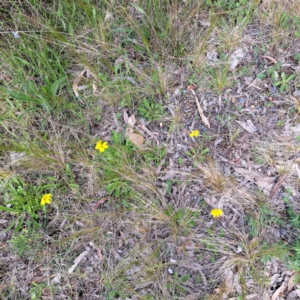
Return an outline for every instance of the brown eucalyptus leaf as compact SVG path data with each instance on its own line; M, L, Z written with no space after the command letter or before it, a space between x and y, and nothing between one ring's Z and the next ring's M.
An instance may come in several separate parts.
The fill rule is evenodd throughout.
M129 139L133 144L137 146L141 146L145 141L144 137L142 135L135 133L129 133L127 134Z
M132 115L128 118L127 124L132 127L135 125L136 121L135 117L136 116Z
M253 124L251 120L247 120L246 122L242 121L234 121L238 124L244 129L251 134L255 133L257 131L257 127Z

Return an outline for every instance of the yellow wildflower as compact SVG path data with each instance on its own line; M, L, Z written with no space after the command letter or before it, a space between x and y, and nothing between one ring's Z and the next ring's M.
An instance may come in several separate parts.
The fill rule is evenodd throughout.
M106 148L107 149L108 147L107 142L103 142L102 140L99 140L96 145L95 149L99 150L100 152L104 152Z
M218 209L212 209L210 214L215 218L217 218L223 215L223 213L222 209L216 208Z
M51 199L52 195L50 194L44 194L42 198L41 199L40 205L41 204L43 207L45 204L49 204L51 203Z
M189 135L191 138L196 137L200 136L199 135L199 130L193 130Z

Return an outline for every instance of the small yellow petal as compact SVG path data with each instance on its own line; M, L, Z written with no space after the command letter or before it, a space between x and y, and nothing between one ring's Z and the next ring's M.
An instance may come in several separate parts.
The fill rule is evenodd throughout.
M108 147L107 142L102 142L104 141L100 140L96 143L95 149L99 150L100 152L104 152L106 148L107 149Z
M189 135L191 138L196 137L200 136L199 135L199 130L193 130Z
M223 213L222 209L218 209L218 208L216 209L212 209L210 215L211 213L212 217L217 218L222 216L223 214Z
M52 195L50 194L44 194L42 198L41 199L40 205L41 204L43 207L45 204L49 204L51 203L51 199Z

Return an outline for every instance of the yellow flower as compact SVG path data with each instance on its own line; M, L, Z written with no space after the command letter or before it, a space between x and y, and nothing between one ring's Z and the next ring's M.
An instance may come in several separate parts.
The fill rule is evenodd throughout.
M96 145L95 149L99 150L100 152L104 152L106 148L107 149L108 147L107 142L103 142L102 140L99 140Z
M210 214L215 218L217 218L223 215L223 213L222 209L216 208L218 209L212 209Z
M189 135L191 138L196 137L200 136L199 135L199 130L193 130Z
M44 194L42 198L41 199L40 205L41 204L43 207L45 204L49 204L51 203L51 199L52 195L50 194Z

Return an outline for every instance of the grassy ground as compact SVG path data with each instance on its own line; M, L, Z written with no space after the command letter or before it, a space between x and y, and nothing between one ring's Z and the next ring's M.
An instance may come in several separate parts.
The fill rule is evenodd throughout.
M300 245L299 163L300 137L299 119L300 107L300 10L298 1L259 0L195 0L191 1L139 0L132 1L96 0L15 1L3 0L0 5L0 135L1 139L0 150L0 299L259 299L299 299L298 284ZM221 209L222 216L213 218L212 209Z

